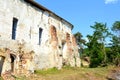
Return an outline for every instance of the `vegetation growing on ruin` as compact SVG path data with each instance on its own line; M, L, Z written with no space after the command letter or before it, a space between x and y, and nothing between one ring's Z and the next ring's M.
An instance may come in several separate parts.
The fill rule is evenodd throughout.
M111 32L110 30L107 26L107 23L103 23L95 22L95 24L91 26L90 26L93 30L93 34L91 35L89 34L86 36L88 41L84 42L86 41L82 38L82 34L79 32L78 32L74 34L76 38L77 42L81 49L79 50L81 57L82 60L85 57L89 57L90 59L90 63L89 67L95 67L104 66L111 65L120 66L120 21L115 21L117 22L114 22L111 28ZM85 45L85 49L84 47Z

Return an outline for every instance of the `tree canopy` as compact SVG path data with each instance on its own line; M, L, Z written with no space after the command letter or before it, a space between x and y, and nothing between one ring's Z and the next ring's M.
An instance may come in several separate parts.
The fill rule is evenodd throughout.
M113 64L117 66L120 66L120 21L115 21L117 22L114 22L112 27L111 30L116 34L111 34L111 33L107 27L107 24L105 23L101 23L97 22L96 21L94 25L90 26L93 30L93 34L91 35L87 34L89 35L86 36L88 40L87 44L86 41L83 39L81 38L83 37L82 34L79 32L75 33L74 35L76 39L79 46L83 45L82 44L88 47L82 50L84 50L82 54L83 55L87 55L90 59L90 65L88 66L92 67L105 66L109 64ZM111 40L111 46L106 46L106 38L110 38Z

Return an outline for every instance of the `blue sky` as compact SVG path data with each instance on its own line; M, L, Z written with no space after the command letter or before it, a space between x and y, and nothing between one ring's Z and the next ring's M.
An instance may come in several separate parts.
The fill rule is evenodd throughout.
M94 25L94 22L98 22L107 23L108 28L110 28L114 22L119 20L120 22L120 0L74 0L76 1L72 0L34 0L37 2L47 8L61 17L68 21L74 25L74 29L71 31L74 33L79 32L77 31L81 32L84 37L86 37L86 35L91 34L93 33L92 28L91 30L90 25Z

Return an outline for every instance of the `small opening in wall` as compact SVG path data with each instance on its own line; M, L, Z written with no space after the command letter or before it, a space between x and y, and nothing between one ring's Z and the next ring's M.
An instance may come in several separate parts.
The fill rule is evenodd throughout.
M66 42L64 40L62 43L62 50L63 50Z
M39 46L41 44L41 40L43 29L41 28L39 28Z
M12 29L12 39L15 40L16 38L16 32L18 20L17 18L13 18L13 22Z
M14 72L14 64L16 56L14 54L10 54L11 62L11 71Z
M61 48L60 44L59 46L58 46L60 50Z

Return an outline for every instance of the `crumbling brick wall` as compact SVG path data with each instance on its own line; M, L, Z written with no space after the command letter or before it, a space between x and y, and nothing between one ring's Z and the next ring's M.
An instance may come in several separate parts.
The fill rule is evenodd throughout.
M51 25L50 28L50 37L51 35L50 40L50 48L49 46L50 50L50 53L51 57L50 61L52 66L55 67L57 67L59 70L62 66L62 64L61 59L62 59L59 54L60 54L59 50L59 46L57 34L57 30L56 30L55 26Z
M29 0L3 0L5 1L0 0L0 44L0 48L6 48L10 49L9 55L8 56L6 52L3 51L1 54L6 54L4 57L5 57L5 64L7 60L8 61L7 63L11 64L10 54L11 54L11 58L13 58L12 65L14 61L15 63L15 70L13 70L13 72L16 71L15 73L19 73L21 70L21 73L26 73L28 70L31 71L33 70L32 67L35 67L35 69L46 69L56 67L60 69L63 65L65 59L65 63L68 64L75 65L74 63L75 61L73 57L79 53L77 53L77 49L74 38L72 41L72 33L71 31L73 27L73 25L62 18L53 13L46 9L45 10L39 7L37 7L41 5L36 5L36 7L34 3L29 3ZM34 53L34 57L32 60L34 63L31 62L31 57L25 56L28 55L31 53L32 50ZM15 37L13 41L12 35L13 35L12 31L14 31L15 34ZM13 25L14 23L17 24L14 30ZM31 64L35 64L35 66L33 65L29 69L29 65ZM18 43L24 42L22 41L24 41L25 45L22 44L22 45ZM14 22L14 19L18 20ZM22 7L22 11L20 14L21 9ZM39 30L42 29L42 32ZM14 54L15 56L15 57L13 56ZM26 72L23 71L27 70L26 71ZM24 65L25 67L22 66Z
M34 73L34 68L33 70L34 66L34 60L33 62L34 55L34 51L30 51L30 52L23 51L22 47L23 48L24 47L23 45L20 49L20 46L17 44L15 44L19 46L17 50L18 51L14 51L8 48L0 48L0 65L1 65L0 67L1 71L0 69L1 77L2 75L3 79L8 80L7 77L7 76L11 76L12 77L11 75L25 75L27 76L31 74L32 73Z
M50 43L54 49L57 49L58 45L58 40L56 28L52 25L51 27L50 25L50 34L51 38Z

